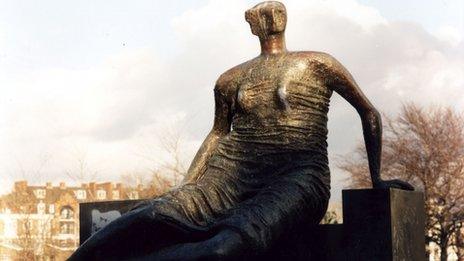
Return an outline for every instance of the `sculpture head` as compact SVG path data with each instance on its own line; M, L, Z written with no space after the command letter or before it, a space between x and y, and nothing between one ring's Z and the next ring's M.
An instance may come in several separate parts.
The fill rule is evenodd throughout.
M261 39L268 39L270 35L283 34L285 30L287 19L286 8L282 3L275 1L266 1L259 4L250 9L245 12L245 19L250 25L252 33L257 36Z

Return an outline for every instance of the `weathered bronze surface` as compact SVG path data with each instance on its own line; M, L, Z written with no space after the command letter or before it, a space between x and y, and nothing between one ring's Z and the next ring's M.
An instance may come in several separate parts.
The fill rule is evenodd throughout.
M194 158L183 185L159 197L149 201L111 223L91 237L74 253L70 260L152 259L185 260L191 259L248 257L262 254L284 233L302 223L318 223L325 213L330 194L330 178L327 153L327 115L329 108L329 101L333 91L337 92L355 107L361 117L374 188L394 187L412 190L410 185L399 180L385 181L380 180L381 123L379 114L363 94L347 70L330 55L318 52L290 52L286 50L284 35L287 17L284 5L278 2L264 2L246 11L245 17L251 28L252 33L258 36L261 44L261 55L227 71L220 76L214 89L216 104L214 126Z

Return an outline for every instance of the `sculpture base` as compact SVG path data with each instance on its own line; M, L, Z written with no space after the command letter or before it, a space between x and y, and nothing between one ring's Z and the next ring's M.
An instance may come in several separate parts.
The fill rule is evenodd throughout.
M367 260L426 260L425 245L425 223L424 203L422 193L392 189L388 190L372 189L364 189L360 190L343 190L343 224L332 225L304 226L299 227L294 231L290 231L274 244L262 259L275 260L354 260L358 261ZM81 243L100 227L121 215L140 201L117 201L115 202L105 202L85 203L80 205L81 235Z
M80 245L88 238L97 231L106 225L131 209L137 204L144 200L122 200L120 201L106 201L94 202L80 203L79 206L80 238Z
M425 243L425 219L424 202L422 193L393 189L389 190L373 189L363 189L359 190L343 190L343 224L331 225L321 225L314 227L299 228L285 236L269 251L268 256L284 260L359 260L374 260L378 261L389 260L426 260Z

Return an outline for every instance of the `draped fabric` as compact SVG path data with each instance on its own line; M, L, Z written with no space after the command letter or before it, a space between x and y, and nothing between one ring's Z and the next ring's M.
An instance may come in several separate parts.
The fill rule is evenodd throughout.
M324 86L303 84L294 80L276 89L272 83L262 83L258 86L243 86L238 91L231 132L221 139L209 161L205 173L196 183L186 184L151 201L152 210L169 222L191 231L204 231L227 227L241 233L255 249L265 249L286 230L302 222L319 222L326 210L330 192L330 177L327 154L327 115L331 91ZM257 110L266 112L281 113L279 117L254 114L256 106L271 106L272 110ZM258 90L261 95L254 95Z

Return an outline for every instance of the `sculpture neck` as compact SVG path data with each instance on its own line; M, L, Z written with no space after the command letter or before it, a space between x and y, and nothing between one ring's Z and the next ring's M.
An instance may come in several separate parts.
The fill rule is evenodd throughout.
M285 37L283 33L281 34L269 35L268 37L264 38L265 37L260 37L261 50L261 55L276 54L278 54L283 53L287 51L285 43Z

